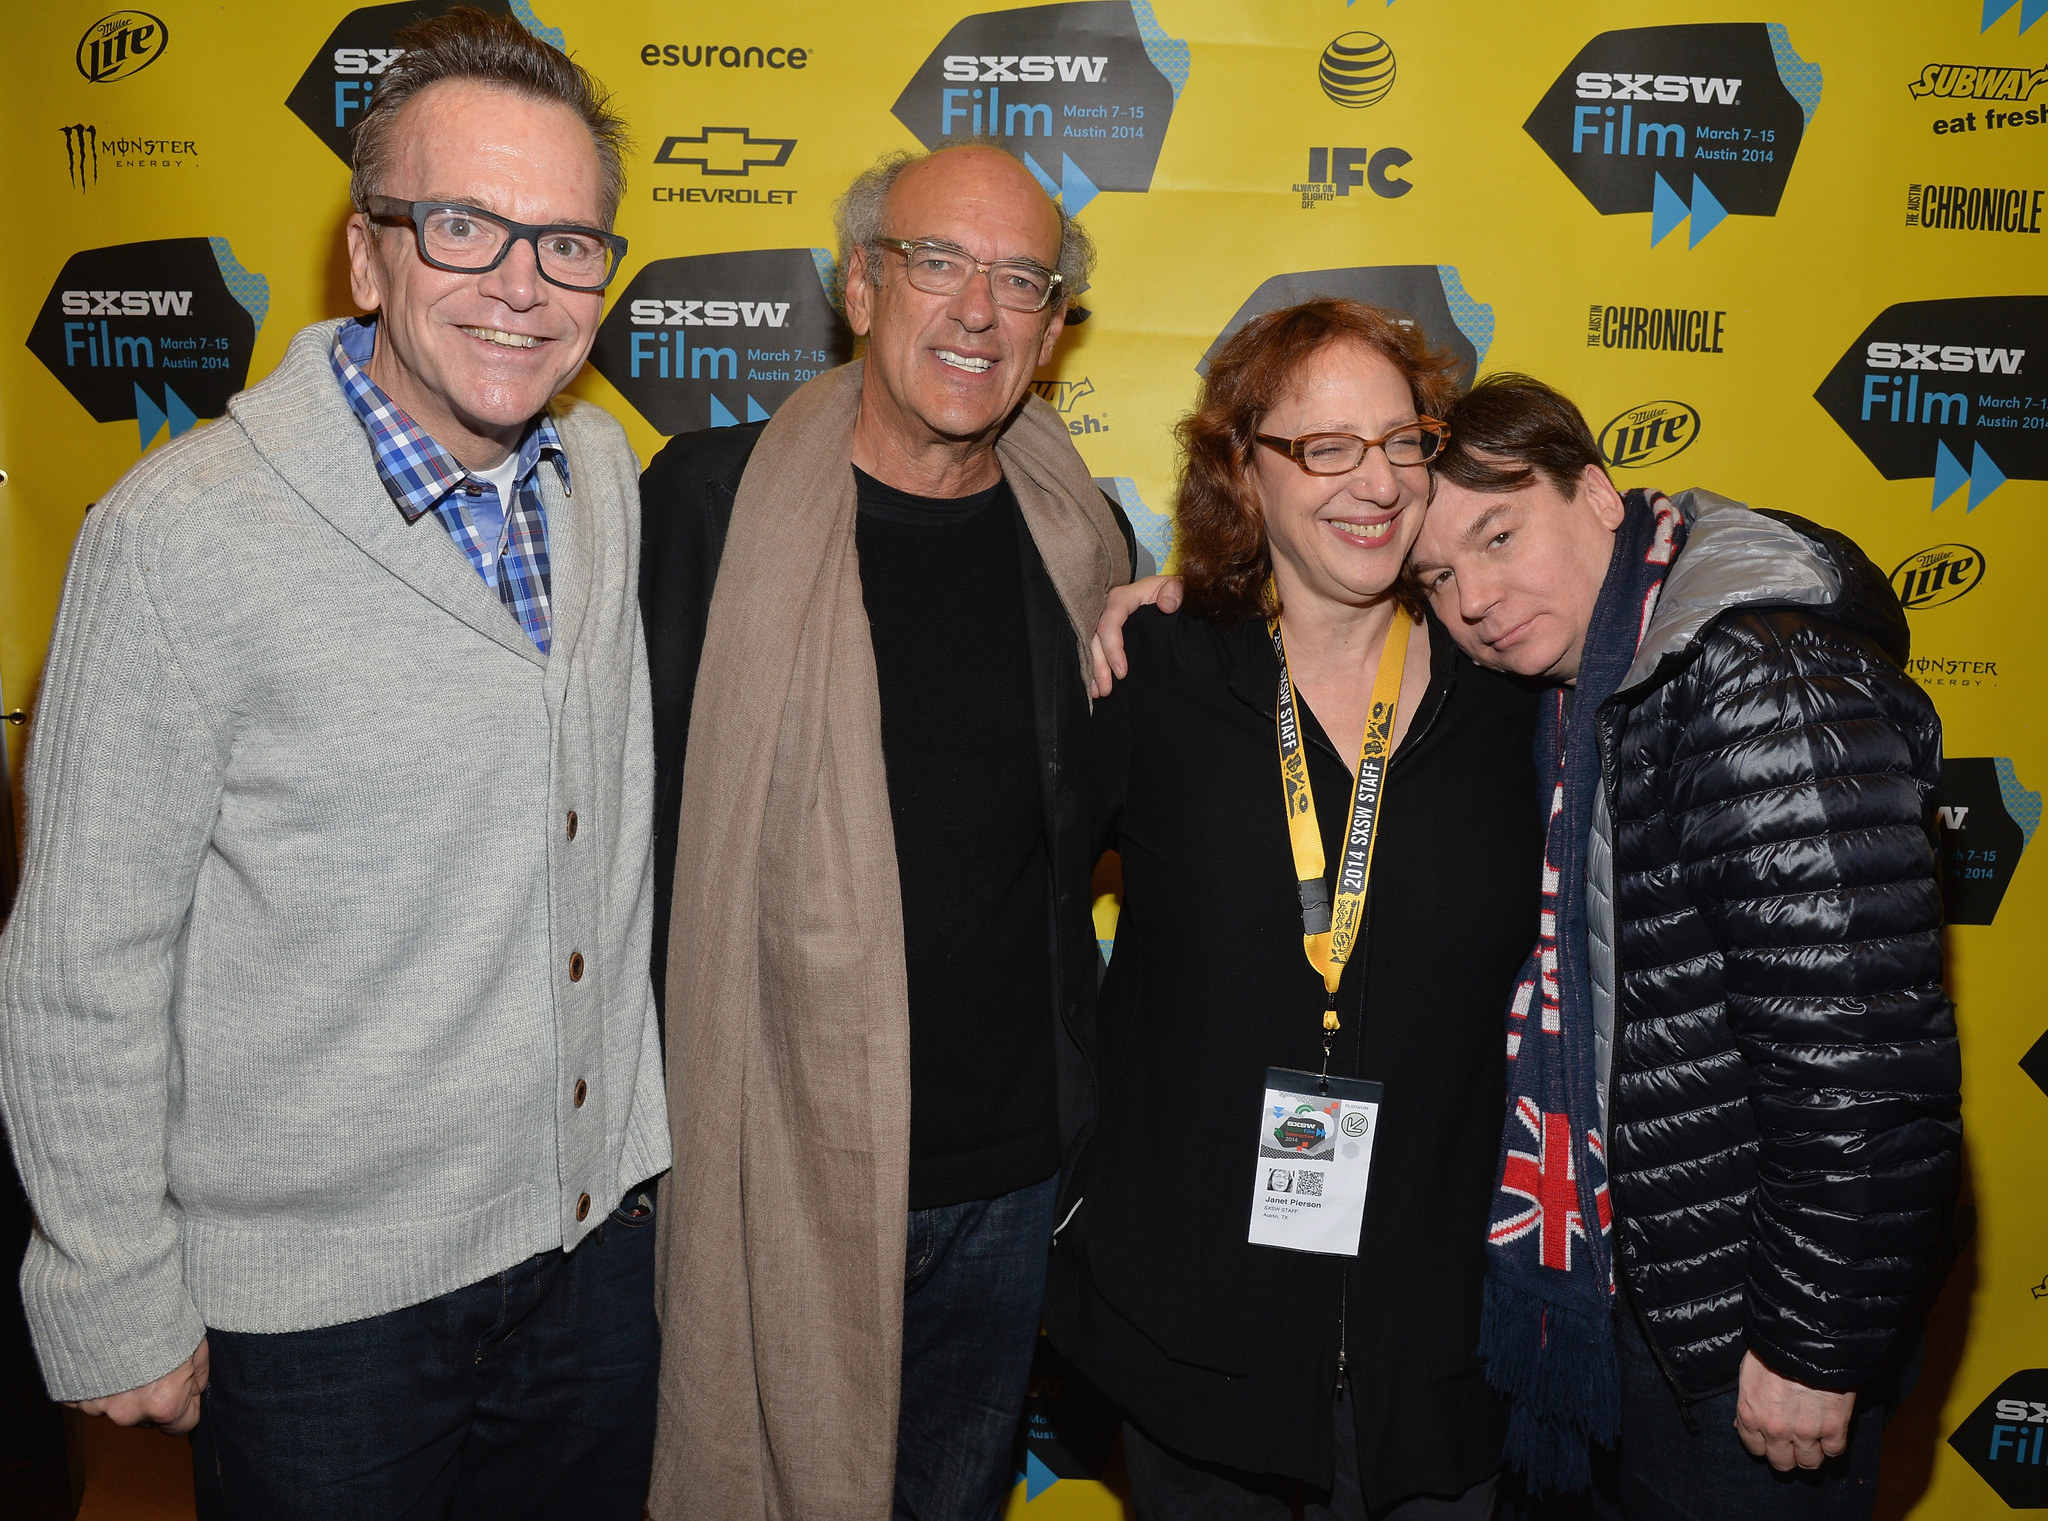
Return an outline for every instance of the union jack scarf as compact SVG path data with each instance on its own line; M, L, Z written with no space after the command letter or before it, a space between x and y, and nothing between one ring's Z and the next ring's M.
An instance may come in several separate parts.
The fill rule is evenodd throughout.
M1509 1104L1489 1231L1488 1267L1479 1346L1489 1382L1511 1402L1505 1457L1537 1494L1583 1489L1589 1484L1591 1444L1613 1445L1619 1422L1618 1376L1613 1339L1614 1284L1607 1168L1596 1093L1594 1023L1588 964L1586 848L1601 776L1595 717L1629 669L1685 530L1682 517L1663 496L1632 490L1585 640L1574 702L1568 711L1562 687L1545 693L1535 748L1548 817L1539 937L1518 979L1507 1018Z

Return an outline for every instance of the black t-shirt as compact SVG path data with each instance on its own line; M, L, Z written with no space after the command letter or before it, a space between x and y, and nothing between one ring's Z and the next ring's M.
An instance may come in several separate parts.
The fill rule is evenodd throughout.
M994 1197L1046 1179L1059 1168L1055 1077L1052 907L1020 554L1031 551L1007 482L967 498L928 499L899 491L857 470L856 545L878 676L881 725L901 889L909 999L912 1108L909 1203L915 1209Z

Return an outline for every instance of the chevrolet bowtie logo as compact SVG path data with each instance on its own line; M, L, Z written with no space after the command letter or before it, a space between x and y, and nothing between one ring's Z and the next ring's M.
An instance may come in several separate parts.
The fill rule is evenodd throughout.
M785 167L797 142L793 139L754 138L749 127L703 127L697 136L666 136L653 162L666 165L696 164L704 176L746 176L753 167Z

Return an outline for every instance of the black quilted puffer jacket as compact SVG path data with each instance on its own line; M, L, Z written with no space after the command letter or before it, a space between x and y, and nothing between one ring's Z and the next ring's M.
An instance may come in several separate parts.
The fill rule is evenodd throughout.
M1597 716L1605 786L1590 861L1596 1020L1612 1016L1609 1159L1620 1287L1682 1401L1733 1388L1745 1348L1779 1374L1819 1388L1856 1389L1886 1371L1923 1302L1958 1180L1960 1067L1952 1009L1942 987L1942 905L1930 826L1941 755L1939 718L1904 670L1907 622L1887 581L1850 540L1800 519L1689 491L1675 499L1691 525L1632 671Z

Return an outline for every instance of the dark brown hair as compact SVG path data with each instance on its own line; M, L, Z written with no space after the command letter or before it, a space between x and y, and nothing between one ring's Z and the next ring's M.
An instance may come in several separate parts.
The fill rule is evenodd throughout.
M417 21L396 33L393 41L405 51L377 81L369 106L354 132L350 197L358 211L366 210L367 197L380 193L394 153L392 129L404 105L429 86L447 79L469 80L503 88L532 100L562 104L578 115L592 136L603 180L603 224L610 227L625 187L624 161L631 145L624 120L611 110L611 98L587 71L508 16L490 14L469 6L459 6L442 15Z
M1456 396L1462 363L1453 355L1430 345L1419 325L1393 311L1346 299L1320 298L1256 317L1231 337L1211 362L1197 407L1175 429L1186 462L1176 504L1175 546L1189 610L1210 621L1228 623L1278 612L1267 591L1273 556L1256 488L1252 457L1261 419L1290 393L1305 366L1327 347L1353 342L1386 358L1407 379L1418 412L1442 419ZM1420 592L1403 578L1393 588L1403 607L1420 617Z
M1576 405L1556 389L1526 374L1502 371L1480 380L1443 415L1452 433L1430 467L1434 476L1474 491L1497 494L1519 490L1538 475L1568 498L1575 497L1586 466L1604 467L1604 461L1591 430Z

